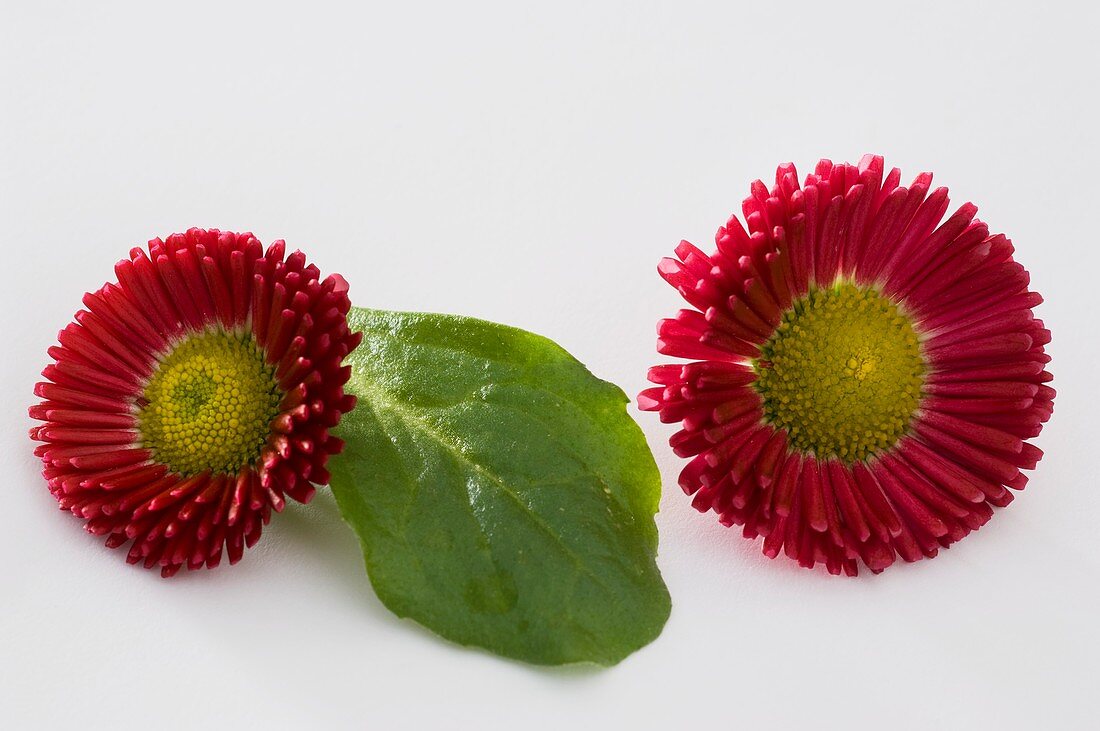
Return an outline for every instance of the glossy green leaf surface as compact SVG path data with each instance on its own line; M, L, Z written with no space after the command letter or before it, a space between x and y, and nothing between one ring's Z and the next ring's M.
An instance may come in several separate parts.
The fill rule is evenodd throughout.
M536 664L587 662L612 665L658 636L670 612L670 598L656 565L657 533L653 519L660 495L660 476L641 431L625 411L627 400L621 390L592 376L582 364L549 339L514 328L458 316L386 312L354 308L351 327L364 332L364 343L348 358L354 372L347 388L360 400L338 429L348 448L331 462L331 486L344 517L360 537L370 579L381 600L396 614L414 620L453 641Z

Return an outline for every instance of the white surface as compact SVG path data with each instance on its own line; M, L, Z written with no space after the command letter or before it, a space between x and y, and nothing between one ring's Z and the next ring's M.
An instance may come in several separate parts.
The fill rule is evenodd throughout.
M3 505L0 509L0 725L10 728L654 728L1075 728L1096 720L1100 614L1100 500L1094 466L1097 438L1097 188L1096 5L1074 2L1072 12L1034 4L870 4L857 10L767 2L723 13L553 2L540 11L501 6L322 8L310 3L242 8L4 2L0 15L0 220L6 269L0 294ZM240 565L166 580L130 567L57 508L45 489L26 434L31 390L56 332L129 247L193 225L252 230L265 242L280 237L351 281L354 301L367 306L466 313L525 327L556 339L605 378L636 394L654 361L654 322L679 307L678 296L655 275L655 264L683 236L705 247L756 177L771 178L777 163L793 159L804 174L821 155L854 162L867 150L881 153L909 179L924 168L951 187L954 204L974 199L992 229L1008 233L1046 301L1040 313L1052 329L1057 412L1038 442L1047 454L1025 493L982 530L933 560L847 581L761 557L759 547L693 510L674 483L680 465L664 442L673 429L637 413L664 472L660 564L675 601L671 621L656 642L610 671L540 670L452 646L387 613L369 589L356 543L327 493L278 517Z

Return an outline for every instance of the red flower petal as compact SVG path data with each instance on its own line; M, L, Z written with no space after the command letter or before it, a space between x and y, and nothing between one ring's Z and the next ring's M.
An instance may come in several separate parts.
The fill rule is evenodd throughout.
M793 164L779 166L772 189L757 180L743 204L744 227L735 215L716 233L716 250L709 254L684 241L658 267L659 274L682 294L691 307L659 325L658 352L696 362L651 368L648 379L658 385L639 394L638 405L684 427L669 440L677 454L691 459L680 474L680 484L700 511L714 510L725 525L742 525L746 537L764 536L763 552L774 559L781 551L807 568L824 563L829 572L855 574L858 560L877 573L896 561L929 558L985 523L1027 480L1020 470L1034 468L1042 453L1025 440L1035 437L1052 413L1054 395L1044 347L1051 335L1031 311L1043 298L1028 289L1028 273L1014 261L1011 243L976 219L977 208L968 202L944 220L949 205L947 188L931 189L931 174L924 173L904 188L897 168L885 173L882 157L865 156L857 166L821 161L800 187ZM759 377L779 325L811 291L826 291L840 283L871 292L896 306L917 335L924 369L918 403L904 430L892 443L852 460L808 450L767 417L768 402ZM821 404L822 391L810 390L805 397ZM855 383L851 399L865 398Z
M119 280L85 296L85 307L59 335L60 345L49 349L52 359L34 393L44 400L29 409L31 417L46 423L31 430L49 487L62 508L86 520L86 527L114 549L131 543L127 559L171 576L183 568L215 567L226 550L232 564L258 539L273 510L282 511L287 497L305 502L315 493L310 481L324 482L328 457L343 446L329 431L355 403L342 389L351 374L342 361L359 343L361 335L349 332L347 282L336 274L324 279L299 251L286 256L283 241L264 249L252 235L191 228L188 232L150 241L146 250L136 248L114 268ZM253 340L276 376L281 394L266 440L253 457L231 474L209 470L184 475L159 462L155 451L145 447L138 418L145 388L165 357L189 338L212 331L234 333Z

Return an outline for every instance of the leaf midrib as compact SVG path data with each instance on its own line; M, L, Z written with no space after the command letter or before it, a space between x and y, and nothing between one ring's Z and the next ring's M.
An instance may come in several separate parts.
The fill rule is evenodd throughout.
M573 564L577 573L587 575L602 589L610 594L614 593L597 574L587 568L582 558L566 545L552 528L516 494L504 479L491 470L472 460L455 444L429 422L410 409L391 398L387 398L388 392L362 377L355 380L366 388L360 389L369 393L368 402L375 413L380 415L379 406L393 414L403 423L429 436L457 461L469 466L476 473L485 477L520 508L522 514L549 537L551 541ZM486 531L474 514L474 518L484 536ZM419 491L419 481L413 489Z

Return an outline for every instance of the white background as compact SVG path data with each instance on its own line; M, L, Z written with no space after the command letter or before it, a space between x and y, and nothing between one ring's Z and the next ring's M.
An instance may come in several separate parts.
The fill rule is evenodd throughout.
M753 3L753 7L569 3L431 6L329 7L314 3L254 6L4 3L0 15L0 242L5 262L1 279L0 724L10 728L806 728L1076 728L1096 721L1100 619L1100 492L1095 474L1097 427L1097 89L1096 4L928 4ZM791 159L804 175L821 156L852 161L876 151L910 178L928 168L958 204L973 199L993 230L1007 232L1046 302L1039 312L1053 331L1056 413L1038 442L1047 454L1024 494L983 529L936 559L847 580L764 559L756 545L693 510L674 482L680 465L665 443L673 429L635 411L664 472L660 565L675 601L661 638L614 669L537 669L454 646L390 615L371 593L353 534L341 523L329 493L280 515L241 564L166 580L130 566L58 509L44 487L27 433L32 386L57 332L130 247L193 225L254 231L265 243L280 237L351 281L354 302L375 307L464 313L520 326L555 338L599 375L636 394L654 361L654 322L681 305L654 268L682 237L704 246L747 193L749 182Z

